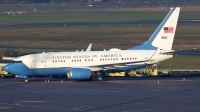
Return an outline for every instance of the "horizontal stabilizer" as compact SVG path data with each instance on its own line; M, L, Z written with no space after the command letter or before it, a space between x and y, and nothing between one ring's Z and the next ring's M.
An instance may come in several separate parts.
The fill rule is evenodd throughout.
M159 53L161 54L175 54L177 52L174 50L164 50Z

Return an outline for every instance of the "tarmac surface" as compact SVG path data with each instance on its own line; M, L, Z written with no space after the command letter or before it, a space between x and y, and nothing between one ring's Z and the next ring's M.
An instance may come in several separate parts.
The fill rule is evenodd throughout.
M94 80L89 82L85 81L73 81L62 78L48 79L48 77L30 78L30 83L24 83L22 79L16 79L12 78L0 79L0 111L3 112L57 112L126 112L191 112L200 112L200 74L187 74L185 75L179 75L168 77L104 77L104 82L99 82Z

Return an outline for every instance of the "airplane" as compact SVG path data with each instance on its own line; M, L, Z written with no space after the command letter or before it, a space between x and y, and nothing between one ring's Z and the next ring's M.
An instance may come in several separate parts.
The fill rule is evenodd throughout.
M46 75L44 76L50 75L48 76L55 75L67 75L68 79L77 80L92 80L92 76L96 76L97 80L102 81L102 75L107 74L111 72L130 71L130 70L142 68L158 63L158 62L172 58L174 56L173 52L176 52L172 48L175 33L178 19L180 10L180 7L172 7L171 9L164 19L149 39L144 43L140 45L124 50L114 48L107 51L100 51L78 52L51 52L35 54L31 54L19 57L12 62L6 65L3 69L8 72L14 74L18 78L24 78L25 83L29 82L28 81L28 77L33 76L39 76Z

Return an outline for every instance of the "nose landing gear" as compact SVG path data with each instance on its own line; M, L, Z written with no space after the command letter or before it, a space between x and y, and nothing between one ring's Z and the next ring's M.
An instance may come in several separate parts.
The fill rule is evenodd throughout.
M24 81L26 83L30 82L29 81L28 78L25 78Z

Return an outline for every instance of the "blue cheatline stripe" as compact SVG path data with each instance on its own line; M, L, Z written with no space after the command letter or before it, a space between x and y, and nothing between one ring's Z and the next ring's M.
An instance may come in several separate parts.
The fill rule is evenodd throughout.
M155 47L151 45L153 41L156 37L166 22L171 15L175 9L175 8L174 6L164 19L153 34L149 39L148 41L142 44L128 49L129 50L155 50L158 48L155 48Z
M3 69L10 73L15 74L13 75L26 76L37 76L52 75L67 75L67 70L70 69L66 67L62 68L42 68L30 69L25 65L22 63L17 64L15 63L11 63L5 66L6 67L8 68ZM12 68L13 66L14 68L14 69Z

